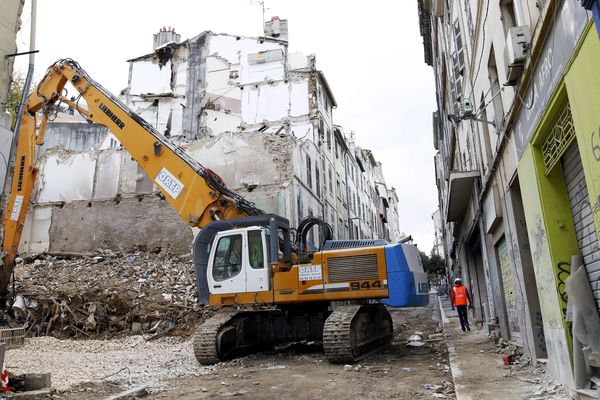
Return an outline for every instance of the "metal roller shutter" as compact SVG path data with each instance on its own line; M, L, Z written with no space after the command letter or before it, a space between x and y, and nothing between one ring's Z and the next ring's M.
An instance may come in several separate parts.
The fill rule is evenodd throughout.
M497 245L497 251L502 277L502 283L510 333L512 339L519 342L521 338L520 327L518 319L516 296L512 274L508 249L505 238L502 238Z
M564 172L570 206L572 213L578 242L590 283L599 310L600 312L600 250L592 212L590 205L589 197L582 164L576 140L570 146L562 157L563 172Z

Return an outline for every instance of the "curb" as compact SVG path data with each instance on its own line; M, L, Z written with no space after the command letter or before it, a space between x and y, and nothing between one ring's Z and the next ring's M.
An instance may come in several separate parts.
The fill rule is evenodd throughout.
M462 375L462 373L458 366L457 354L455 350L454 346L450 346L446 341L446 345L448 352L448 360L452 377L452 382L453 382L456 400L471 400L473 399L469 396L461 393L462 385L457 385L456 376ZM446 331L445 327L450 322L446 315L442 306L441 300L438 295L438 300L442 322L443 331Z
M442 321L442 325L444 326L449 323L449 319L446 316L444 310L442 306L441 300L439 295L437 296L441 319Z

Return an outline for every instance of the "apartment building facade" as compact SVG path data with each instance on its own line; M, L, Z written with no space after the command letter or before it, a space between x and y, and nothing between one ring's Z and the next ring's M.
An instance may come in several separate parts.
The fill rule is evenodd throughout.
M482 322L488 331L513 341L534 359L547 359L549 371L556 379L574 389L587 390L598 375L600 343L588 336L600 337L600 253L597 234L600 229L599 199L600 159L598 143L600 87L597 65L600 58L600 41L591 7L594 2L509 0L497 1L449 0L418 0L420 31L424 44L425 62L434 68L437 108L433 114L433 140L436 153L434 164L449 277L462 276L474 294L475 308L473 317Z

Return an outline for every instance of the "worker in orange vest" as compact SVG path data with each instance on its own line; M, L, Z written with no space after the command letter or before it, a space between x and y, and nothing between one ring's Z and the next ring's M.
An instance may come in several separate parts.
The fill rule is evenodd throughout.
M462 331L469 330L470 332L470 328L468 319L467 306L472 309L472 301L468 290L462 283L462 278L456 278L454 287L452 288L451 297L451 303L453 308L456 307L458 314L461 326Z

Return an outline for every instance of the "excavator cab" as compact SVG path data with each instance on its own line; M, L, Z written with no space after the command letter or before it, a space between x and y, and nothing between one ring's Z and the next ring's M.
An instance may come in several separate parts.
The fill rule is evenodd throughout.
M199 299L205 304L223 304L252 299L252 302L273 303L273 296L271 284L274 266L283 267L292 265L292 244L290 238L289 220L273 214L259 215L213 222L205 226L196 237L193 246L193 258L196 269L197 285ZM212 294L213 302L209 301Z
M207 272L207 276L210 292L214 294L256 292L270 291L271 274L270 267L270 253L267 248L270 243L270 234L266 228L258 226L222 231L216 235L210 250L210 255Z

